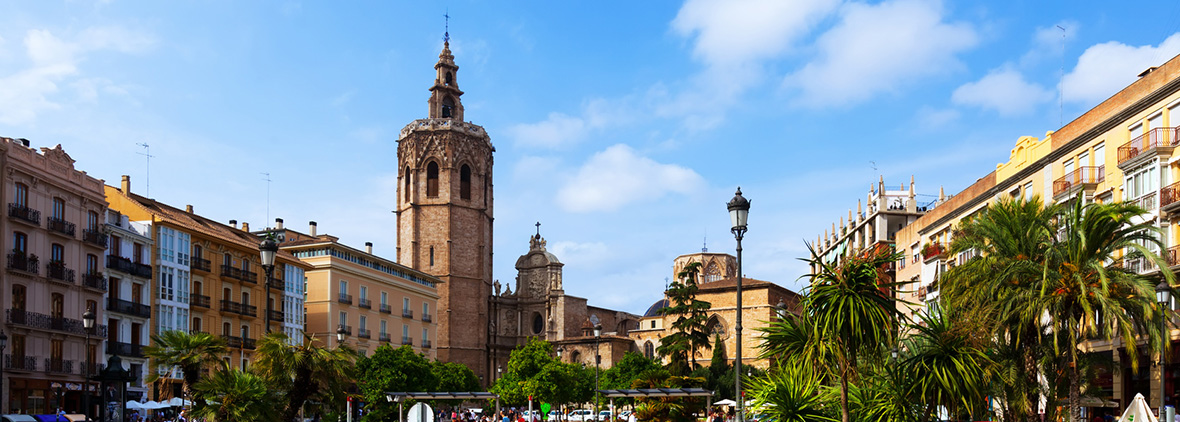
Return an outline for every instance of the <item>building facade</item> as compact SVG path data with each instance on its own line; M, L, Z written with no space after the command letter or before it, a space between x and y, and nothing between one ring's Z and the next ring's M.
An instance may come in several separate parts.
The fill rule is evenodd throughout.
M308 234L283 227L280 219L272 232L282 251L286 251L308 265L306 272L306 333L331 348L340 345L336 337L337 329L343 327L346 333L344 344L367 356L383 345L398 347L405 345L433 360L437 358L438 308L440 279L372 254L372 243L367 243L364 252L340 243L336 237L317 233L317 224L310 221Z
M411 122L401 130L398 142L397 243L397 262L440 279L437 327L437 358L442 361L463 363L485 380L492 379L489 348L489 298L492 294L492 233L493 207L492 170L494 149L486 132L482 127L465 121L455 62L447 42L435 66L436 78L430 89L428 117Z
M841 217L838 225L834 222L829 233L826 229L823 236L818 238L812 246L815 254L825 262L842 262L843 258L876 246L893 246L898 232L922 216L928 209L946 198L940 189L940 197L931 204L920 205L917 200L912 177L907 190L904 185L898 190L887 190L883 176L875 186L870 186L867 199L867 207L862 208L862 203L858 200L855 215L850 208L847 222ZM811 272L815 272L819 269L813 263Z
M105 270L109 288L105 304L108 331L105 352L101 362L106 362L109 357L119 355L135 378L128 386L128 400L146 401L148 390L145 383L148 373L144 369L148 367L142 348L150 344L153 286L153 268L150 264L154 243L151 236L152 228L149 223L133 221L116 211L108 209L105 216L104 231L108 236Z
M5 331L8 337L7 349L3 350L2 413L50 413L59 406L71 413L82 413L84 374L95 373L103 341L107 337L106 312L102 305L108 284L101 268L107 244L99 223L107 208L102 193L103 182L75 169L73 160L60 147L31 149L27 140L0 138L0 172L4 178L0 193L8 202L8 218L0 220L0 228L4 233L4 246L8 253L4 277ZM88 309L96 315L96 326L89 331L84 328L82 317ZM98 397L90 401L97 410ZM97 392L97 385L91 384L91 391Z

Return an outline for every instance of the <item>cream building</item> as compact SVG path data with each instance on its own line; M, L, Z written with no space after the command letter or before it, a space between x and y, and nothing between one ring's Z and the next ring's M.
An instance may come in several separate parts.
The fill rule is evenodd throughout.
M128 400L147 401L148 388L145 384L147 363L142 348L150 344L150 334L152 310L151 301L153 294L152 286L153 268L150 264L151 254L154 244L151 234L151 224L146 222L133 222L126 216L108 208L103 228L108 234L106 268L105 272L109 288L105 304L108 332L105 354L100 362L105 363L110 356L119 355L136 379L128 385Z

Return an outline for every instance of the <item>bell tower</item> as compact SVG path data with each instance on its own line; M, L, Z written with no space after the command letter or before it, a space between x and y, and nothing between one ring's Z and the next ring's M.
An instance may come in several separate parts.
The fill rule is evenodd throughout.
M427 118L413 121L401 130L398 141L397 259L400 264L440 277L438 313L434 323L423 322L423 326L436 332L439 361L463 363L486 380L494 379L488 364L489 301L492 294L492 237L493 207L492 171L494 147L483 127L463 121L464 113L457 81L458 68L450 51L448 35L435 67L436 76L430 91Z

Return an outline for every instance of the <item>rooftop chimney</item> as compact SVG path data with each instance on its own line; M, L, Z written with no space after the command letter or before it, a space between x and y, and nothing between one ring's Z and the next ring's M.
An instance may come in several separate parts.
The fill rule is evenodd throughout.
M249 227L248 222L242 222L242 230L248 232L249 232Z
M366 249L366 253L372 255L373 252L372 251L373 243L371 242L365 242Z
M124 194L131 194L131 183L129 175L123 175L121 181L121 189Z
M187 213L191 214L194 212L193 207L191 204L190 205L186 205L186 207L185 209Z
M317 223L314 221L310 221L309 224L309 235L313 237L318 235L317 234Z
M275 229L278 230L282 230L283 228L283 219L281 218L276 218L275 221Z
M229 220L229 224L234 228L236 229L237 227L237 220Z

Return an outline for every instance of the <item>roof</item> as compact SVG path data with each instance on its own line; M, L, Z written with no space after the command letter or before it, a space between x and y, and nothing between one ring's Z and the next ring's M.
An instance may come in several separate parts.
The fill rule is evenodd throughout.
M487 392L385 392L387 396L408 398L415 399L444 400L478 400L499 399L499 395Z
M659 388L655 389L638 389L616 390L596 390L607 398L625 397L683 397L706 396L714 396L714 391L699 388Z
M665 298L658 301L652 304L644 314L643 317L652 317L660 315L659 311L664 308L668 307L669 301Z

